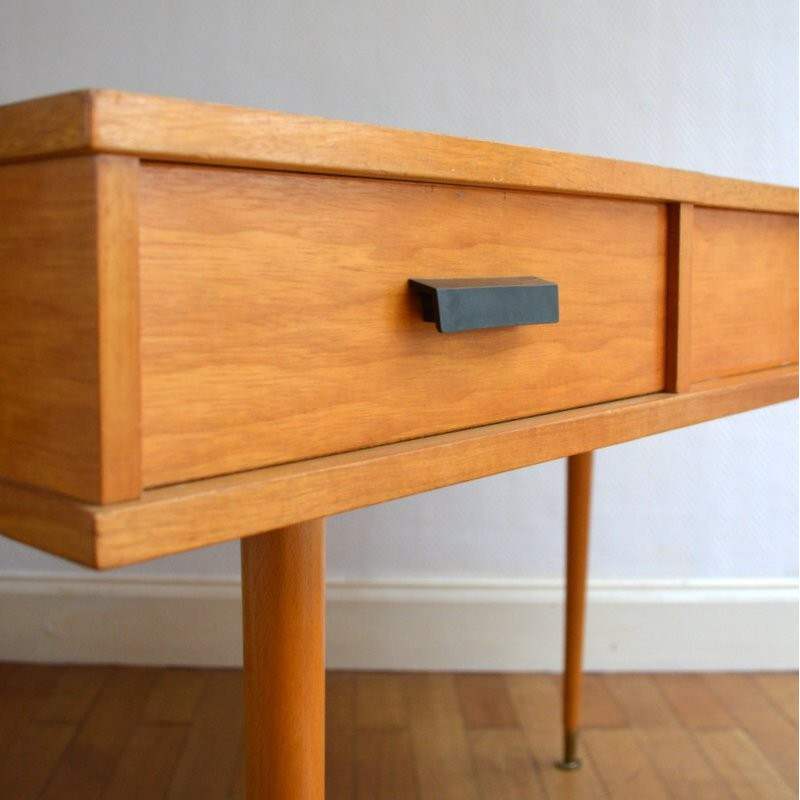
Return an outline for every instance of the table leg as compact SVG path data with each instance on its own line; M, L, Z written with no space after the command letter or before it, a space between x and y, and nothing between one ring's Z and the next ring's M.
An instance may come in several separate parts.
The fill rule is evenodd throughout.
M324 800L324 611L324 520L315 520L241 540L243 605L246 784L246 800Z
M563 760L556 763L561 769L570 770L578 769L580 765L577 755L578 734L580 722L581 688L588 552L590 506L593 452L589 451L568 458L567 565L565 645L565 663L563 685L563 705L564 751Z

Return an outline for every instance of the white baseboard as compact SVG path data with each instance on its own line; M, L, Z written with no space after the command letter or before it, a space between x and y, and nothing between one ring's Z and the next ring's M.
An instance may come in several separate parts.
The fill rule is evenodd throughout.
M503 582L437 583L330 583L328 589L327 633L328 665L332 668L428 670L555 671L561 669L563 590L560 581ZM235 666L241 664L240 594L238 581L89 577L69 580L60 577L0 575L0 660L59 662ZM798 585L792 580L765 581L641 582L597 582L590 585L585 662L588 671L646 671L779 670L798 669Z

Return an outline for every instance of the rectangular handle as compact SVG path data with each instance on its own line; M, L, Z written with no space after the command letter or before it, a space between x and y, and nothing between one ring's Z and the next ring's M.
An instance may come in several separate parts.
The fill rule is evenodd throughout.
M421 297L423 320L435 323L438 331L444 333L487 328L550 323L556 323L559 319L558 285L534 276L524 277L428 279L410 279L409 286Z

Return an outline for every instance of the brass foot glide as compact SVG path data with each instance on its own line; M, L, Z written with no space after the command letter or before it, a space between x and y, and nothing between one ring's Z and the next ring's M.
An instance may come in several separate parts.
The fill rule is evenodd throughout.
M581 762L577 757L577 753L578 735L577 731L566 731L564 738L564 755L563 759L555 762L555 766L564 771L574 771L581 768Z

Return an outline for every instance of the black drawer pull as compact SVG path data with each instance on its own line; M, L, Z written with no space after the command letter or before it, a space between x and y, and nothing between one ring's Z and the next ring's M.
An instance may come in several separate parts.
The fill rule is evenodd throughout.
M418 279L409 280L409 286L421 296L423 321L435 322L438 331L444 333L487 328L549 323L555 323L559 321L558 288L557 284L535 277L504 277L496 278Z

